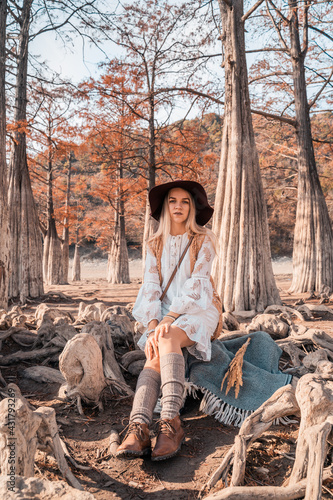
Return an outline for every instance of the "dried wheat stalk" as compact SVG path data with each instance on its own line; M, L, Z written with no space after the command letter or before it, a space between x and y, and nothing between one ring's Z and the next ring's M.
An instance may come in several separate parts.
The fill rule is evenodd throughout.
M228 378L227 386L226 391L227 395L229 391L233 386L235 389L235 398L237 399L239 392L240 388L243 384L242 376L243 372L242 373L243 360L244 356L251 338L249 337L242 347L238 350L233 359L230 363L227 371L222 381L221 386L221 391L225 381Z

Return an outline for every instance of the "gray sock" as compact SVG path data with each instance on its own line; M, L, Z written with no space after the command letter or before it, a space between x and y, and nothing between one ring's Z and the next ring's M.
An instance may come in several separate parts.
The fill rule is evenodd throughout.
M185 380L185 364L183 355L176 353L170 353L162 356L160 359L161 379L162 397L162 405L161 418L170 420L179 414L179 411L183 404L183 396Z
M144 368L140 374L137 383L132 409L130 416L130 422L146 423L147 425L151 424L153 416L153 411L160 393L161 377L159 373L150 368Z

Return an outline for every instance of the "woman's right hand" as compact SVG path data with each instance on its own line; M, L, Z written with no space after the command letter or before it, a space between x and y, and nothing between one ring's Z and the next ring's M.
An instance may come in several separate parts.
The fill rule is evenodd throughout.
M150 361L154 358L159 356L158 345L158 344L155 338L155 332L152 332L149 336L146 342L145 349L145 354L148 361Z

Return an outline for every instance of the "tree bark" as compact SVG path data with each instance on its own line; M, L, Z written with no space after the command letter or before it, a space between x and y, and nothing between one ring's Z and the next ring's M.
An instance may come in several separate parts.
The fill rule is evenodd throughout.
M128 254L126 238L124 206L122 187L121 183L123 176L123 171L122 166L120 163L118 170L119 179L117 193L117 205L115 211L115 223L114 234L111 242L109 255L108 258L108 273L107 277L108 281L113 284L126 283L130 283Z
M27 163L26 144L26 131L27 79L28 45L32 0L24 0L20 21L20 32L17 58L18 62L16 80L16 92L14 121L17 129L13 132L9 169L9 225L11 233L10 256L12 274L9 283L9 297L20 297L21 302L25 301L26 297L37 297L43 294L42 255L42 242L37 213L31 187Z
M44 279L47 285L58 284L63 284L63 261L62 246L60 238L58 237L56 225L54 217L53 194L53 174L52 153L51 154L52 143L50 137L49 139L48 177L47 178L48 191L47 208L47 230L44 242L43 267Z
M79 245L80 244L76 243L75 247L73 263L72 272L72 280L75 281L80 281L81 279L81 271L80 260Z
M0 3L0 236L0 308L7 309L8 303L9 266L9 232L8 209L8 196L7 175L6 152L6 108L5 85L5 76L6 70L5 66L6 58L6 26L7 0L1 0Z
M213 274L218 292L221 296L225 311L240 310L250 310L263 311L268 305L280 303L280 298L275 282L272 269L266 206L259 166L259 161L254 136L251 114L245 51L244 24L241 19L243 14L243 0L234 0L227 4L223 0L219 0L223 30L222 35L225 57L224 63L225 71L225 108L219 177L216 196L216 204L213 222L213 230L217 235L219 243L219 258L213 269Z
M63 279L64 285L68 283L69 258L69 224L68 213L70 205L71 179L72 154L72 151L69 152L68 159L67 184L66 196L65 205L66 212L63 223L64 224L63 235L62 249L63 261Z
M292 13L289 25L291 48L291 58L293 70L294 95L295 101L298 168L298 194L293 253L293 278L290 291L294 293L310 292L314 291L321 292L324 286L328 286L333 292L333 235L332 226L317 171L313 146L305 77L305 60L306 50L302 50L300 41L297 2L293 0L289 0L289 6Z
M155 115L154 111L155 107L154 97L151 95L149 99L148 135L148 182L147 201L146 206L144 230L142 248L142 252L143 272L144 274L144 266L147 249L147 243L152 234L157 231L158 224L150 215L150 208L148 200L148 192L155 186L156 176L156 151L155 128Z

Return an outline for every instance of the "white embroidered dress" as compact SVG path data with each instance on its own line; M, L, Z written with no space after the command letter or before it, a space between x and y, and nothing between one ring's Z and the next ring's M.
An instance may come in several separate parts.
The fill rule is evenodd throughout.
M186 232L182 235L169 236L163 250L161 260L161 271L163 279L161 288L156 259L149 249L147 253L144 278L144 282L139 291L133 310L133 316L146 327L151 320L156 319L160 321L169 310L181 315L173 324L181 328L192 341L197 343L187 348L189 352L200 360L207 361L211 360L211 337L214 333L219 319L219 314L213 303L213 288L210 281L211 269L215 253L211 240L206 236L198 255L192 274L188 250L162 302L159 299L189 240ZM148 334L144 333L138 343L139 347L144 350Z

